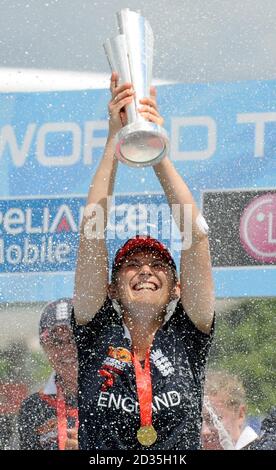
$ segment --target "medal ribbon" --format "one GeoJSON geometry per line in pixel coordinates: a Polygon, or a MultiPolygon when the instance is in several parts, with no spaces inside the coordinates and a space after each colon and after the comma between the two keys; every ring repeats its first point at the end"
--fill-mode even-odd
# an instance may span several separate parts
{"type": "Polygon", "coordinates": [[[56,408],[57,416],[57,422],[58,444],[58,450],[65,450],[65,448],[67,437],[67,417],[75,418],[75,425],[78,430],[79,425],[78,414],[78,408],[72,408],[66,407],[66,405],[63,392],[60,386],[61,385],[57,385],[57,395],[56,399],[44,394],[40,394],[41,398],[47,402],[52,407],[56,408]]]}
{"type": "Polygon", "coordinates": [[[152,426],[152,385],[150,367],[150,348],[148,348],[146,354],[145,363],[143,368],[135,352],[133,354],[133,362],[135,371],[137,392],[140,410],[140,417],[141,427],[148,426],[152,426]]]}
{"type": "Polygon", "coordinates": [[[58,433],[58,446],[59,450],[65,450],[65,448],[67,437],[67,416],[75,418],[75,425],[78,430],[79,425],[78,416],[78,410],[75,408],[66,408],[66,405],[64,395],[60,385],[57,385],[57,403],[56,407],[57,411],[58,433]]]}

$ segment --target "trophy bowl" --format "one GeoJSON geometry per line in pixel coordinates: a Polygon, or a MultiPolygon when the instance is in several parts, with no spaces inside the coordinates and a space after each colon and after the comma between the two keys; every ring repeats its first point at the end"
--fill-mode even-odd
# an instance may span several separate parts
{"type": "Polygon", "coordinates": [[[119,160],[131,166],[148,166],[158,164],[167,152],[167,144],[168,140],[166,131],[160,126],[151,122],[146,121],[142,122],[139,121],[128,124],[119,131],[116,137],[116,155],[119,160]]]}

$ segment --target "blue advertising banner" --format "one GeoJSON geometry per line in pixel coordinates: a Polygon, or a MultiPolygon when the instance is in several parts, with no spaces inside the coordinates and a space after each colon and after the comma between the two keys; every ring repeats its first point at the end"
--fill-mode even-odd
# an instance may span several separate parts
{"type": "MultiPolygon", "coordinates": [[[[108,125],[106,109],[110,94],[107,90],[67,92],[0,94],[0,301],[37,301],[72,295],[79,227],[87,190],[100,160],[106,138],[108,125]]],[[[187,182],[210,225],[210,238],[217,297],[276,296],[276,202],[275,193],[276,171],[276,153],[275,149],[276,119],[275,81],[245,82],[162,86],[158,88],[158,100],[170,138],[170,156],[177,169],[187,182]],[[228,230],[235,227],[235,243],[229,243],[228,230]]],[[[156,228],[158,236],[169,245],[179,262],[179,252],[172,243],[172,225],[166,234],[165,223],[148,219],[147,209],[137,208],[139,201],[162,205],[165,212],[165,200],[159,183],[152,169],[134,169],[120,164],[114,190],[117,194],[114,224],[119,227],[107,243],[111,253],[126,240],[132,228],[134,233],[156,228]],[[140,225],[144,215],[147,219],[147,225],[140,225]],[[140,224],[137,228],[137,210],[140,224]]],[[[168,213],[162,220],[169,220],[168,213]]]]}
{"type": "Polygon", "coordinates": [[[79,229],[85,202],[85,198],[25,198],[23,199],[9,199],[1,201],[2,237],[0,241],[0,273],[20,273],[70,271],[75,270],[75,261],[79,229]]]}

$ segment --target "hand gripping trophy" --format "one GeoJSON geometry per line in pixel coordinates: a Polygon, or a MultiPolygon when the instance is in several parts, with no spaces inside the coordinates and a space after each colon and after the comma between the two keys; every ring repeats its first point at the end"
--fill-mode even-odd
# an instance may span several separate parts
{"type": "Polygon", "coordinates": [[[110,66],[111,70],[118,73],[120,83],[128,82],[132,82],[135,92],[135,97],[134,101],[127,109],[128,124],[119,131],[116,137],[116,154],[117,158],[128,165],[137,167],[153,165],[157,163],[167,154],[168,148],[168,138],[165,129],[154,123],[146,121],[138,112],[139,100],[150,95],[150,89],[152,74],[153,52],[153,34],[149,22],[137,12],[128,9],[124,9],[117,13],[117,18],[120,34],[106,41],[104,47],[110,66]]]}

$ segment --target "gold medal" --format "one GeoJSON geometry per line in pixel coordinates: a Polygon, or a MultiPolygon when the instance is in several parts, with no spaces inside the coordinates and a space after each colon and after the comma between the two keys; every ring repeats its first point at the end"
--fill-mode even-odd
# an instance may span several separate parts
{"type": "Polygon", "coordinates": [[[151,425],[147,426],[141,426],[137,432],[137,438],[140,443],[144,446],[150,446],[155,443],[155,442],[157,439],[157,434],[153,426],[151,425]]]}

